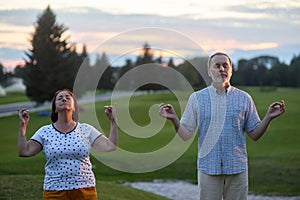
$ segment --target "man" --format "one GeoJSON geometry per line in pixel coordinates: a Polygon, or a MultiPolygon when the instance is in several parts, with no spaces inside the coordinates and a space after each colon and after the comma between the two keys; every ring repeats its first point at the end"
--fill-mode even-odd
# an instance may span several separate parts
{"type": "Polygon", "coordinates": [[[230,79],[232,75],[232,62],[229,56],[222,52],[217,52],[210,56],[208,63],[208,74],[212,81],[211,85],[199,91],[192,93],[180,121],[179,120],[171,104],[160,104],[160,115],[165,118],[171,120],[178,135],[185,141],[190,139],[197,128],[198,130],[198,173],[199,195],[200,200],[238,200],[243,200],[247,199],[248,191],[248,174],[247,163],[246,140],[244,132],[254,141],[258,140],[266,131],[272,119],[284,113],[285,109],[284,101],[272,103],[262,121],[260,119],[253,101],[249,94],[230,85],[230,79]]]}

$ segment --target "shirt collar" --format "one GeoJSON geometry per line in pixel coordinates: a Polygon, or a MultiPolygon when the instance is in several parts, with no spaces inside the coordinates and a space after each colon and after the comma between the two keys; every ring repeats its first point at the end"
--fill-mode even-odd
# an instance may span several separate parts
{"type": "MultiPolygon", "coordinates": [[[[225,95],[229,94],[232,90],[233,88],[230,84],[226,89],[225,93],[227,94],[225,95]]],[[[217,90],[212,84],[210,87],[211,91],[212,90],[216,93],[218,94],[217,90]]]]}

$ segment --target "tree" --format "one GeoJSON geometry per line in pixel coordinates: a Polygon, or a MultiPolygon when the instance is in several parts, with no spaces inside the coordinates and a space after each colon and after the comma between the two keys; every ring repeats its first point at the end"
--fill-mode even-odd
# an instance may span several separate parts
{"type": "Polygon", "coordinates": [[[76,52],[76,46],[68,43],[69,37],[63,38],[63,34],[68,30],[65,26],[56,22],[56,17],[49,5],[38,18],[37,23],[35,27],[35,31],[32,35],[31,44],[32,47],[26,52],[27,58],[25,67],[25,71],[23,79],[26,87],[26,95],[32,100],[38,103],[42,103],[51,100],[54,94],[58,89],[67,88],[72,90],[74,82],[80,63],[80,58],[76,52]]]}
{"type": "Polygon", "coordinates": [[[95,87],[93,88],[93,82],[91,81],[94,75],[93,69],[90,63],[90,59],[87,52],[87,48],[86,45],[83,45],[82,52],[79,56],[79,62],[77,63],[81,63],[80,68],[81,71],[77,74],[76,79],[78,82],[75,87],[76,87],[76,96],[78,91],[79,94],[81,94],[89,90],[94,89],[95,89],[95,87]]]}
{"type": "MultiPolygon", "coordinates": [[[[157,76],[161,75],[162,71],[159,66],[162,62],[162,56],[160,56],[156,59],[154,59],[153,51],[152,50],[149,44],[146,42],[143,46],[142,55],[138,56],[136,62],[135,66],[140,66],[146,64],[151,64],[147,67],[149,67],[149,71],[144,71],[145,75],[144,73],[145,76],[149,75],[148,72],[153,72],[153,70],[157,70],[157,76]],[[150,68],[151,66],[151,70],[150,68]]],[[[154,83],[151,83],[140,86],[138,89],[141,90],[159,90],[164,89],[164,87],[160,85],[154,83]]],[[[137,75],[135,79],[143,79],[144,76],[142,75],[137,75]]]]}
{"type": "Polygon", "coordinates": [[[242,59],[238,61],[238,69],[236,70],[236,74],[238,74],[234,76],[233,82],[236,84],[251,86],[259,86],[274,85],[275,80],[270,76],[270,69],[274,66],[279,64],[279,61],[277,57],[269,56],[259,56],[251,59],[250,60],[242,59]]]}
{"type": "Polygon", "coordinates": [[[137,57],[136,64],[136,66],[142,65],[143,64],[154,63],[153,57],[153,53],[151,49],[149,44],[146,42],[143,47],[142,53],[143,55],[137,57]]]}
{"type": "Polygon", "coordinates": [[[175,68],[175,66],[172,56],[169,60],[168,65],[168,67],[175,68]]]}
{"type": "MultiPolygon", "coordinates": [[[[114,70],[113,69],[110,65],[109,60],[105,52],[104,51],[101,57],[102,58],[97,59],[95,67],[99,69],[96,71],[99,71],[100,69],[102,75],[96,80],[99,80],[98,87],[97,87],[98,89],[111,90],[113,89],[116,81],[113,75],[114,70]]],[[[98,75],[100,74],[98,73],[97,73],[98,75]]]]}
{"type": "Polygon", "coordinates": [[[3,84],[4,83],[6,78],[5,77],[3,65],[0,63],[0,84],[3,84]]]}
{"type": "Polygon", "coordinates": [[[289,67],[286,64],[282,63],[276,63],[270,70],[270,75],[272,82],[271,82],[273,86],[289,86],[288,83],[288,71],[289,67]]]}
{"type": "Polygon", "coordinates": [[[208,82],[210,82],[210,80],[207,74],[207,62],[208,58],[206,57],[197,57],[190,60],[186,60],[176,68],[185,78],[189,83],[195,90],[203,87],[208,82]]]}
{"type": "Polygon", "coordinates": [[[299,72],[300,74],[300,53],[298,56],[294,56],[292,60],[291,60],[289,73],[288,74],[289,79],[289,83],[292,87],[293,86],[299,87],[300,85],[299,72]]]}

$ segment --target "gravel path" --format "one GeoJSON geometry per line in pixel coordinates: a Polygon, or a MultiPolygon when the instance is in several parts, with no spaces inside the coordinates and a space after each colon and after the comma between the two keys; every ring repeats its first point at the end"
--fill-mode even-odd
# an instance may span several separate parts
{"type": "MultiPolygon", "coordinates": [[[[168,198],[172,200],[197,200],[197,196],[198,192],[197,189],[197,185],[182,181],[154,181],[152,182],[140,182],[126,183],[126,185],[142,190],[143,190],[157,194],[168,198]]],[[[248,200],[300,200],[300,196],[294,197],[271,196],[262,196],[249,194],[248,196],[248,200]]]]}

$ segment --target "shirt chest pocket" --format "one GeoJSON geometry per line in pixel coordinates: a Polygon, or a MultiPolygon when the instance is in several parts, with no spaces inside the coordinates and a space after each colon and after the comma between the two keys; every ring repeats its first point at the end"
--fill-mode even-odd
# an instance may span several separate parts
{"type": "Polygon", "coordinates": [[[244,110],[240,109],[236,109],[232,111],[231,119],[232,121],[232,125],[234,129],[234,130],[243,131],[244,131],[244,127],[245,121],[246,112],[244,110]]]}

